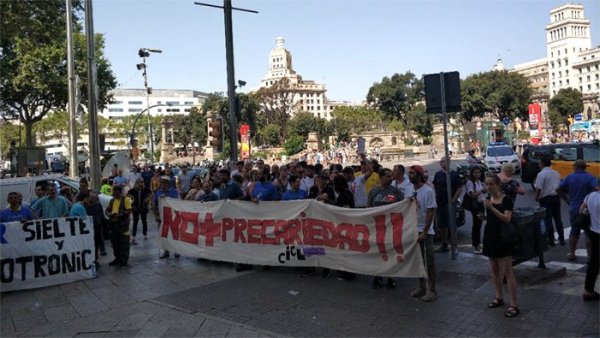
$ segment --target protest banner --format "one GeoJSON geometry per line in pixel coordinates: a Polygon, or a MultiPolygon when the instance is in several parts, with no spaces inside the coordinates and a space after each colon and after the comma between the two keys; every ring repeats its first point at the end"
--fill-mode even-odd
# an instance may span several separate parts
{"type": "Polygon", "coordinates": [[[304,266],[323,267],[369,275],[396,277],[425,277],[425,271],[417,240],[416,217],[416,203],[409,200],[375,208],[359,209],[340,208],[312,200],[265,202],[258,203],[228,200],[204,203],[166,198],[160,198],[159,207],[162,220],[159,231],[159,244],[161,248],[188,256],[228,262],[275,266],[304,266]]]}
{"type": "Polygon", "coordinates": [[[70,282],[95,277],[94,254],[94,237],[93,220],[90,216],[85,218],[71,217],[66,218],[35,220],[23,223],[19,222],[0,223],[0,292],[42,287],[70,282]]]}

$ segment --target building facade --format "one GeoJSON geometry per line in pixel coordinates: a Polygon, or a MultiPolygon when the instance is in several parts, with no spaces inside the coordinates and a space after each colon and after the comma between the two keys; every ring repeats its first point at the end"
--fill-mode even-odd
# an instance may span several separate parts
{"type": "Polygon", "coordinates": [[[303,111],[312,113],[316,117],[331,120],[331,108],[328,103],[325,84],[316,83],[315,81],[305,80],[293,69],[292,58],[291,52],[284,47],[284,39],[281,37],[277,37],[275,46],[271,51],[269,55],[269,69],[267,73],[261,81],[261,88],[267,88],[285,79],[286,86],[292,94],[293,113],[303,111]]]}
{"type": "MultiPolygon", "coordinates": [[[[147,98],[145,89],[130,89],[120,88],[110,91],[113,97],[111,103],[107,105],[104,109],[98,112],[98,115],[111,120],[121,120],[127,117],[137,115],[144,112],[144,116],[148,107],[151,116],[165,115],[186,114],[193,107],[201,107],[207,97],[206,93],[193,90],[154,89],[147,98]]],[[[108,136],[104,139],[104,151],[110,151],[128,149],[129,140],[128,135],[108,136]]],[[[65,146],[65,138],[61,139],[53,139],[44,143],[48,154],[68,156],[69,151],[65,146]]],[[[79,140],[78,145],[79,152],[87,153],[89,135],[78,135],[79,140]]],[[[153,126],[154,134],[159,136],[161,132],[160,126],[153,126]]],[[[147,119],[140,118],[139,123],[146,125],[147,119]]],[[[146,145],[139,145],[143,147],[146,145]]]]}
{"type": "Polygon", "coordinates": [[[542,104],[542,113],[548,112],[544,108],[548,100],[558,93],[563,88],[573,88],[578,90],[582,93],[584,107],[582,119],[591,119],[600,118],[600,47],[592,48],[591,29],[590,21],[585,17],[583,4],[565,4],[550,11],[550,22],[546,27],[546,57],[516,65],[510,70],[522,74],[529,79],[531,87],[534,93],[534,101],[542,104]]]}

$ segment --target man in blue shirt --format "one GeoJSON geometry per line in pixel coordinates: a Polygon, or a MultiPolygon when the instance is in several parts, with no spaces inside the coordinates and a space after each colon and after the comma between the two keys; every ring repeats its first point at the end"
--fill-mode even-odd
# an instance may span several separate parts
{"type": "Polygon", "coordinates": [[[196,199],[197,201],[206,202],[215,201],[219,200],[219,198],[216,194],[212,192],[213,188],[211,183],[207,181],[203,183],[202,188],[202,189],[204,193],[201,195],[196,199]]]}
{"type": "Polygon", "coordinates": [[[87,217],[87,212],[85,208],[85,206],[88,202],[89,197],[89,193],[85,192],[80,192],[77,196],[77,203],[74,204],[71,209],[69,213],[69,216],[74,217],[80,217],[84,218],[87,217]]]}
{"type": "Polygon", "coordinates": [[[269,168],[264,168],[258,172],[257,181],[255,186],[252,192],[252,202],[265,201],[271,201],[275,200],[276,194],[276,190],[272,182],[268,181],[267,178],[269,174],[269,168]]]}
{"type": "Polygon", "coordinates": [[[33,212],[28,208],[20,205],[19,197],[17,192],[10,192],[7,199],[8,207],[0,212],[0,222],[4,222],[25,221],[34,219],[33,212]]]}
{"type": "Polygon", "coordinates": [[[48,195],[38,200],[32,207],[33,211],[39,212],[40,218],[46,219],[49,218],[57,218],[64,217],[68,215],[69,211],[66,199],[57,195],[56,187],[52,184],[47,186],[48,195]]]}
{"type": "Polygon", "coordinates": [[[297,200],[306,199],[308,195],[306,191],[300,189],[301,182],[301,178],[297,176],[293,175],[291,175],[289,180],[291,188],[291,189],[286,191],[283,195],[281,199],[282,201],[297,200]]]}
{"type": "Polygon", "coordinates": [[[243,193],[241,189],[235,182],[231,181],[230,177],[231,177],[230,173],[228,169],[220,169],[219,173],[221,180],[222,186],[220,190],[220,199],[228,199],[237,200],[242,199],[243,193]]]}
{"type": "MultiPolygon", "coordinates": [[[[574,220],[578,213],[581,205],[587,195],[596,189],[598,183],[597,178],[586,171],[587,163],[583,160],[576,160],[574,164],[575,171],[564,179],[559,185],[557,192],[569,205],[569,211],[571,227],[569,239],[569,251],[568,258],[571,262],[576,260],[575,251],[580,234],[581,229],[574,224],[574,220]]],[[[586,248],[588,245],[586,241],[586,248]]]]}
{"type": "MultiPolygon", "coordinates": [[[[175,188],[171,184],[171,177],[166,175],[161,177],[160,182],[160,187],[155,193],[153,199],[153,209],[155,216],[157,222],[161,222],[159,214],[159,199],[164,196],[167,197],[179,199],[179,194],[175,188]]],[[[170,252],[166,249],[163,254],[158,258],[163,259],[170,257],[170,252]]],[[[179,254],[175,253],[175,258],[179,258],[179,254]]]]}

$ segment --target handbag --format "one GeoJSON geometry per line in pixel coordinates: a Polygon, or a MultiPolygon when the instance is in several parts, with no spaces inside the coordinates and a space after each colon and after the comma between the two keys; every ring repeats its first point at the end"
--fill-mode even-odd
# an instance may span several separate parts
{"type": "Polygon", "coordinates": [[[574,225],[579,228],[587,232],[588,231],[590,230],[591,220],[590,215],[588,214],[582,213],[578,213],[574,220],[574,225]]]}
{"type": "Polygon", "coordinates": [[[477,199],[470,197],[468,193],[466,193],[461,204],[463,209],[473,212],[478,211],[479,207],[477,199]]]}

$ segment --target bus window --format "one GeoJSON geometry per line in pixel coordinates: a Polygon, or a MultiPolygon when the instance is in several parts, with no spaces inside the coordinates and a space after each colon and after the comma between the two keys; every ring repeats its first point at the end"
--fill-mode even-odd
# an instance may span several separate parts
{"type": "Polygon", "coordinates": [[[574,148],[568,147],[570,148],[556,148],[554,151],[554,160],[565,161],[573,161],[577,160],[577,148],[572,147],[574,148]]]}
{"type": "Polygon", "coordinates": [[[583,159],[587,162],[600,162],[600,147],[584,147],[583,150],[583,159]]]}

